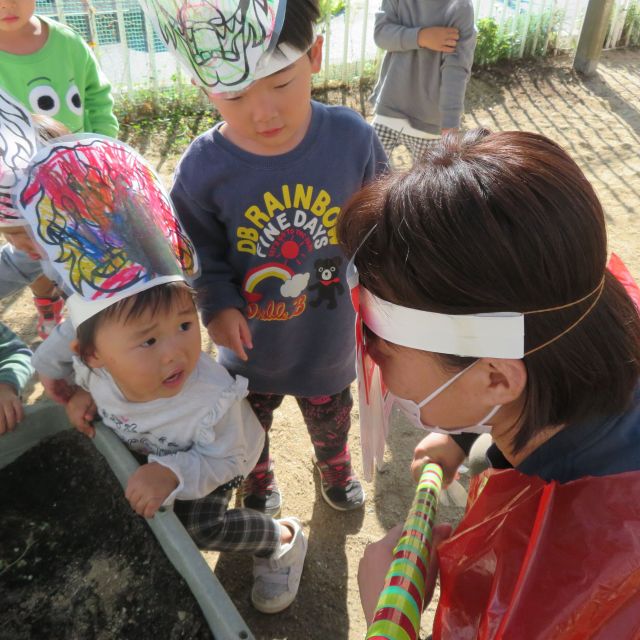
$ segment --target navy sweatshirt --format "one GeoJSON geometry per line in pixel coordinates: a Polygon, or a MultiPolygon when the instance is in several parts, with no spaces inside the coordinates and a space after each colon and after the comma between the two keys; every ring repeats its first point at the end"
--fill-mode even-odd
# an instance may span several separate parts
{"type": "Polygon", "coordinates": [[[330,107],[313,102],[309,129],[300,144],[290,152],[276,156],[260,156],[242,150],[220,134],[220,124],[196,139],[187,149],[177,169],[171,196],[181,221],[196,247],[201,264],[201,275],[196,282],[204,324],[208,323],[216,311],[233,307],[243,311],[248,320],[254,347],[248,352],[249,362],[240,361],[229,349],[219,348],[219,361],[233,373],[248,377],[250,391],[307,397],[334,394],[348,386],[355,378],[354,314],[345,277],[346,263],[336,239],[336,223],[342,207],[352,194],[386,168],[386,156],[371,127],[356,113],[344,107],[330,107]]]}

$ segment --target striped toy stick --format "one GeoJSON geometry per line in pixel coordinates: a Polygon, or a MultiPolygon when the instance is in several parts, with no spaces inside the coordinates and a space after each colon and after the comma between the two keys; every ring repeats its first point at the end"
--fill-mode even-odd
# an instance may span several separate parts
{"type": "Polygon", "coordinates": [[[441,489],[443,472],[439,465],[429,462],[424,468],[419,482],[409,516],[406,521],[402,534],[394,551],[394,558],[387,574],[384,588],[379,598],[373,621],[367,632],[366,640],[418,640],[421,616],[423,610],[427,575],[431,554],[432,531],[439,494],[441,489]]]}

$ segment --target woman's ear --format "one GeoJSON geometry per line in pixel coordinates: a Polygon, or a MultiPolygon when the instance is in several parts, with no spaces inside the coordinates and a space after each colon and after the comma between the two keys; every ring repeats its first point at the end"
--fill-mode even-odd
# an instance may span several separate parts
{"type": "Polygon", "coordinates": [[[496,359],[491,358],[483,360],[488,368],[486,370],[488,374],[485,391],[488,405],[503,405],[508,404],[520,398],[525,390],[527,382],[527,373],[525,365],[523,361],[518,359],[496,359]]]}

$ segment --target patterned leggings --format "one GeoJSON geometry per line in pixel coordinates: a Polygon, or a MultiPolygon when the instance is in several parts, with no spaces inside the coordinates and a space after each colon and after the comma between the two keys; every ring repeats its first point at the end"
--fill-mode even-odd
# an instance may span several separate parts
{"type": "MultiPolygon", "coordinates": [[[[330,396],[302,397],[296,397],[310,436],[318,461],[324,461],[342,452],[346,445],[351,424],[350,414],[353,403],[350,386],[338,393],[330,396]]],[[[269,431],[272,425],[274,411],[281,405],[284,395],[250,393],[247,398],[265,431],[265,444],[261,455],[258,464],[265,462],[269,459],[269,431]]]]}
{"type": "Polygon", "coordinates": [[[193,540],[200,549],[220,551],[243,552],[262,557],[270,557],[277,548],[280,538],[280,527],[272,517],[250,509],[228,509],[232,488],[238,485],[243,478],[239,477],[234,481],[222,486],[201,499],[186,501],[177,500],[174,504],[174,511],[193,540]]]}

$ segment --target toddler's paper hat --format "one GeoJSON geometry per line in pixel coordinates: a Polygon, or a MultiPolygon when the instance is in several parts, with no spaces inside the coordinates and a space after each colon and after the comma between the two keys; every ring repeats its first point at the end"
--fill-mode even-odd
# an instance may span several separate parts
{"type": "Polygon", "coordinates": [[[22,174],[26,169],[32,157],[36,151],[36,131],[30,115],[23,105],[6,92],[0,89],[0,229],[27,225],[16,209],[14,200],[17,185],[22,174]]]}
{"type": "Polygon", "coordinates": [[[141,0],[141,4],[163,42],[177,57],[199,86],[211,94],[242,91],[254,81],[272,74],[293,63],[305,53],[285,44],[275,47],[283,25],[287,0],[141,0]]]}
{"type": "Polygon", "coordinates": [[[70,317],[75,327],[112,304],[144,290],[163,283],[190,279],[197,274],[198,266],[195,248],[179,222],[168,196],[155,172],[137,152],[121,142],[101,136],[86,135],[61,138],[36,153],[18,186],[18,207],[58,274],[73,293],[66,302],[70,317]]]}

